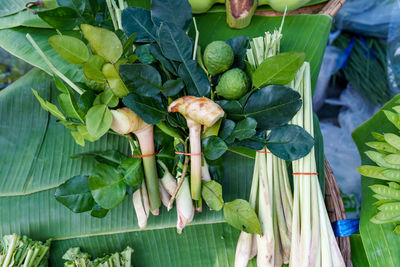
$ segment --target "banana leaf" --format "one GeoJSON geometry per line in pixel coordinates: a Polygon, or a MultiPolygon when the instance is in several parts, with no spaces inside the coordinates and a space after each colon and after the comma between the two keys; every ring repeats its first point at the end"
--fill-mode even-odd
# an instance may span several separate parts
{"type": "MultiPolygon", "coordinates": [[[[233,266],[236,243],[239,232],[224,222],[222,212],[208,211],[196,215],[194,222],[185,229],[182,235],[176,235],[176,210],[167,213],[164,208],[158,217],[150,216],[146,230],[138,229],[136,218],[130,196],[119,206],[111,211],[104,219],[93,218],[88,214],[74,214],[54,199],[55,187],[70,177],[79,173],[87,174],[94,163],[91,159],[71,159],[70,155],[96,150],[117,149],[124,153],[128,153],[128,145],[124,139],[114,135],[108,135],[99,141],[88,144],[83,148],[75,144],[68,131],[46,112],[42,110],[32,94],[30,88],[36,89],[45,100],[55,99],[56,91],[49,76],[39,69],[35,69],[0,93],[0,119],[1,123],[0,140],[0,201],[0,235],[16,232],[28,235],[35,239],[53,238],[51,258],[51,266],[62,266],[61,256],[70,246],[78,246],[96,257],[108,252],[119,250],[129,244],[135,251],[133,257],[136,266],[233,266]]],[[[296,50],[305,51],[313,67],[313,81],[316,81],[331,24],[331,18],[323,15],[288,16],[284,30],[283,51],[296,50]]],[[[281,18],[255,17],[251,27],[241,31],[228,29],[225,22],[225,14],[200,15],[197,21],[200,32],[200,43],[204,48],[206,43],[216,40],[225,40],[238,35],[261,36],[264,32],[279,27],[281,18]]],[[[224,192],[224,201],[230,201],[237,198],[248,199],[254,162],[251,157],[245,157],[229,152],[223,158],[225,174],[221,181],[224,192]]],[[[42,47],[46,46],[47,38],[55,32],[45,29],[16,28],[0,31],[0,45],[5,46],[28,62],[35,62],[32,51],[11,48],[18,45],[5,37],[10,36],[22,42],[26,32],[30,32],[42,47]]],[[[62,60],[52,56],[52,60],[62,60]]],[[[323,174],[323,167],[318,171],[323,174]]]]}
{"type": "MultiPolygon", "coordinates": [[[[373,205],[376,201],[369,186],[375,184],[385,184],[385,182],[375,179],[363,176],[361,181],[362,191],[362,204],[361,209],[360,232],[362,240],[368,260],[370,266],[379,267],[391,267],[400,266],[400,255],[397,250],[400,246],[400,237],[392,232],[396,224],[373,224],[370,220],[377,212],[377,208],[373,205]]],[[[365,144],[366,142],[375,141],[370,132],[386,133],[389,132],[399,132],[387,119],[382,110],[387,110],[396,105],[400,99],[400,95],[398,95],[386,104],[370,119],[355,130],[352,135],[361,156],[362,165],[376,165],[363,153],[369,149],[365,144]]]]}
{"type": "Polygon", "coordinates": [[[13,1],[7,0],[1,0],[0,3],[0,17],[1,17],[17,13],[25,8],[26,3],[30,1],[22,0],[11,0],[13,1]]]}
{"type": "Polygon", "coordinates": [[[0,29],[12,28],[20,26],[39,28],[53,28],[49,25],[38,16],[27,10],[23,10],[23,11],[7,16],[1,17],[0,15],[0,29]]]}

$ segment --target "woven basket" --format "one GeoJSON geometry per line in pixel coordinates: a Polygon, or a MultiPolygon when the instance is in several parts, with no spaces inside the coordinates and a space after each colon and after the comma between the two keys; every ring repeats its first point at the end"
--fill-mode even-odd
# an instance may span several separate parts
{"type": "MultiPolygon", "coordinates": [[[[339,188],[332,170],[328,161],[325,159],[325,175],[326,179],[325,190],[325,202],[330,220],[332,222],[340,220],[346,219],[346,215],[344,207],[339,188]]],[[[288,13],[288,15],[305,14],[323,14],[328,15],[332,17],[337,13],[346,1],[347,0],[331,0],[327,2],[311,6],[304,7],[294,11],[288,13]]],[[[337,240],[345,262],[347,267],[351,267],[351,256],[350,237],[339,237],[337,240]]],[[[255,13],[256,15],[267,16],[280,16],[283,14],[281,12],[271,11],[260,11],[255,13]]]]}

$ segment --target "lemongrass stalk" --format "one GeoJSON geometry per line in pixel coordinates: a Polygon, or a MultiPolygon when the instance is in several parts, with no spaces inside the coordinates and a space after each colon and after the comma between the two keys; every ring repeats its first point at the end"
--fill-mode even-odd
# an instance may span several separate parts
{"type": "Polygon", "coordinates": [[[158,160],[157,162],[159,165],[163,170],[164,174],[161,178],[160,181],[165,190],[167,191],[169,195],[173,195],[174,191],[176,190],[177,184],[176,180],[172,175],[166,166],[162,161],[158,160]]]}
{"type": "Polygon", "coordinates": [[[145,228],[147,224],[147,220],[150,212],[148,199],[147,192],[145,185],[145,183],[142,183],[142,186],[134,192],[132,196],[132,200],[137,218],[139,228],[141,229],[145,228]]]}
{"type": "MultiPolygon", "coordinates": [[[[195,210],[190,192],[190,188],[188,180],[186,173],[188,162],[189,156],[181,154],[177,154],[176,157],[177,159],[176,176],[178,180],[178,185],[172,197],[176,196],[177,223],[177,231],[179,234],[182,233],[184,227],[193,220],[195,210]]],[[[175,138],[174,145],[175,151],[182,153],[187,153],[186,143],[183,143],[181,139],[175,138]]]]}
{"type": "Polygon", "coordinates": [[[259,181],[259,211],[258,215],[260,220],[260,224],[262,232],[262,235],[257,235],[257,244],[258,248],[257,265],[260,266],[266,266],[264,267],[274,266],[275,258],[275,243],[274,234],[272,206],[272,201],[271,192],[269,191],[269,187],[267,165],[265,153],[258,153],[259,158],[260,162],[259,181]]]}
{"type": "Polygon", "coordinates": [[[169,202],[171,197],[170,195],[164,187],[161,181],[162,180],[159,180],[159,184],[160,194],[162,204],[166,207],[168,207],[169,202]]]}
{"type": "MultiPolygon", "coordinates": [[[[254,234],[250,234],[242,231],[239,237],[236,248],[235,259],[235,267],[246,267],[250,259],[254,257],[257,253],[257,240],[254,234]]],[[[255,162],[253,173],[252,184],[250,194],[249,202],[253,209],[257,212],[257,205],[259,182],[259,158],[257,154],[255,162]]]]}
{"type": "Polygon", "coordinates": [[[281,159],[272,156],[274,173],[273,179],[274,187],[273,193],[274,199],[274,207],[276,211],[277,230],[279,233],[280,243],[282,251],[282,262],[286,264],[289,262],[290,254],[290,239],[286,222],[282,201],[282,197],[285,197],[282,192],[280,186],[280,182],[285,176],[281,175],[280,164],[281,159]]]}
{"type": "Polygon", "coordinates": [[[202,176],[202,181],[211,181],[212,179],[209,171],[209,167],[205,158],[203,154],[202,159],[202,168],[201,172],[202,176]]]}

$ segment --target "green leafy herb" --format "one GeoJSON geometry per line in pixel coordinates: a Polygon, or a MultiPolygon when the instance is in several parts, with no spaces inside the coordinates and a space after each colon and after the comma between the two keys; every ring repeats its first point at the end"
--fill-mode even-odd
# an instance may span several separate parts
{"type": "Polygon", "coordinates": [[[291,82],[294,78],[297,72],[304,63],[305,55],[303,52],[287,52],[274,56],[270,57],[263,61],[260,65],[255,71],[252,76],[253,83],[255,87],[260,88],[260,87],[273,84],[278,85],[286,85],[291,82]]]}
{"type": "Polygon", "coordinates": [[[88,61],[89,57],[89,51],[87,47],[84,42],[83,42],[77,38],[65,35],[55,35],[49,38],[49,42],[51,45],[64,59],[73,64],[80,65],[88,61]]]}
{"type": "Polygon", "coordinates": [[[75,213],[79,213],[88,211],[92,209],[95,204],[94,200],[90,191],[88,183],[88,176],[84,175],[79,175],[73,177],[69,179],[58,187],[55,193],[55,197],[57,201],[58,201],[75,213]]]}
{"type": "Polygon", "coordinates": [[[87,129],[91,136],[95,138],[98,138],[104,135],[110,129],[112,122],[112,115],[110,111],[107,106],[108,105],[103,104],[99,104],[94,106],[90,108],[86,116],[86,121],[87,129]]]}
{"type": "Polygon", "coordinates": [[[257,216],[255,212],[251,206],[246,200],[240,199],[236,199],[235,201],[229,202],[224,205],[224,216],[226,221],[235,228],[248,233],[252,233],[261,234],[261,227],[257,216]]]}
{"type": "Polygon", "coordinates": [[[62,120],[66,120],[65,116],[62,113],[55,105],[47,101],[44,101],[39,95],[36,90],[32,89],[32,91],[43,109],[49,112],[54,116],[62,120]]]}
{"type": "Polygon", "coordinates": [[[133,187],[135,187],[141,184],[144,178],[144,173],[142,163],[142,159],[140,158],[130,158],[123,161],[120,166],[124,173],[124,180],[127,185],[133,187]]]}
{"type": "Polygon", "coordinates": [[[50,25],[54,27],[55,28],[65,30],[71,30],[75,28],[81,21],[81,19],[78,13],[73,9],[69,7],[61,6],[63,7],[58,7],[54,9],[43,10],[41,11],[37,11],[38,16],[50,25]]]}
{"type": "Polygon", "coordinates": [[[163,108],[162,104],[160,99],[156,97],[148,97],[140,96],[132,93],[123,98],[123,103],[133,111],[142,119],[147,123],[152,124],[158,124],[168,113],[165,108],[163,108]]]}
{"type": "Polygon", "coordinates": [[[122,25],[125,32],[127,36],[131,36],[132,34],[136,33],[136,37],[135,42],[149,42],[157,40],[155,28],[151,20],[150,11],[146,10],[147,9],[132,7],[127,7],[122,13],[122,25]]]}
{"type": "Polygon", "coordinates": [[[132,92],[139,95],[146,96],[154,96],[158,94],[162,88],[162,83],[161,77],[158,71],[153,67],[149,65],[143,64],[125,64],[120,67],[120,74],[126,86],[130,88],[132,92]]]}
{"type": "Polygon", "coordinates": [[[211,160],[215,160],[221,157],[228,149],[227,145],[226,144],[220,137],[216,136],[211,136],[202,140],[202,144],[204,155],[207,159],[211,160]]]}
{"type": "Polygon", "coordinates": [[[105,77],[103,73],[102,72],[102,68],[105,62],[103,58],[97,55],[92,55],[87,61],[87,62],[83,64],[83,71],[86,78],[99,82],[103,82],[105,81],[105,77]]]}
{"type": "Polygon", "coordinates": [[[202,197],[210,208],[213,210],[218,211],[222,209],[224,204],[222,193],[222,185],[215,181],[209,181],[207,182],[203,182],[202,189],[202,197]]]}
{"type": "Polygon", "coordinates": [[[123,177],[114,167],[104,164],[97,164],[93,169],[92,173],[89,178],[89,187],[91,191],[93,197],[98,204],[102,207],[106,209],[112,209],[123,201],[126,193],[126,187],[123,177]]]}

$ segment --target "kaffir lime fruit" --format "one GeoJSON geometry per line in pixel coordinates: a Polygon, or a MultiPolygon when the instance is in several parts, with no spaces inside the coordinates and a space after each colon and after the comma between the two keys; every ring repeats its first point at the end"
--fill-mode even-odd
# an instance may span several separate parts
{"type": "Polygon", "coordinates": [[[238,99],[245,95],[248,90],[250,83],[249,79],[246,73],[242,70],[238,68],[234,68],[224,73],[221,77],[217,86],[216,87],[216,91],[217,95],[221,96],[229,100],[233,100],[238,99]]]}
{"type": "Polygon", "coordinates": [[[214,41],[207,46],[205,50],[203,55],[204,63],[210,75],[215,75],[221,73],[230,68],[234,60],[234,54],[232,49],[229,45],[222,41],[214,41]]]}

